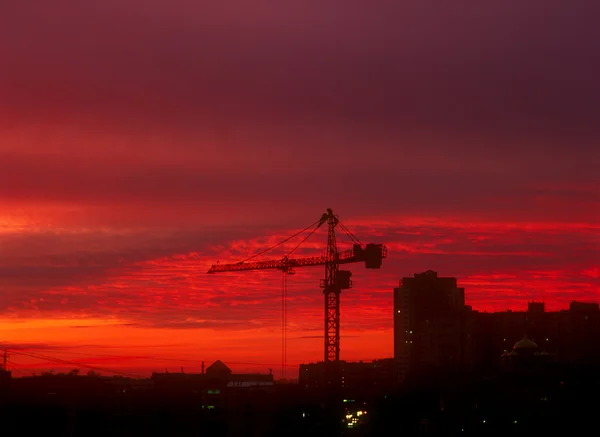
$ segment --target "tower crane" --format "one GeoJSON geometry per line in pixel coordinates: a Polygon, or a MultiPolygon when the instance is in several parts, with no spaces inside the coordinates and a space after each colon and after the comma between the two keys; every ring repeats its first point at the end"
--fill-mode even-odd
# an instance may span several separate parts
{"type": "MultiPolygon", "coordinates": [[[[387,257],[387,248],[381,244],[371,244],[363,245],[341,222],[331,209],[321,215],[319,220],[301,231],[241,262],[229,264],[213,264],[208,271],[209,274],[255,270],[275,269],[284,272],[284,291],[285,289],[285,274],[294,274],[296,268],[302,267],[325,266],[325,277],[320,282],[320,286],[323,290],[324,298],[324,356],[325,370],[329,384],[335,383],[340,353],[340,298],[341,290],[351,288],[352,284],[350,271],[338,269],[340,265],[364,262],[367,269],[379,269],[382,264],[382,259],[387,257]],[[289,258],[291,254],[317,230],[327,222],[328,228],[327,248],[324,255],[304,258],[289,258]],[[290,252],[279,260],[263,261],[250,261],[255,258],[312,228],[311,232],[290,252]],[[353,249],[338,253],[335,230],[338,225],[353,242],[353,249]]],[[[283,310],[285,314],[285,301],[283,310]]]]}

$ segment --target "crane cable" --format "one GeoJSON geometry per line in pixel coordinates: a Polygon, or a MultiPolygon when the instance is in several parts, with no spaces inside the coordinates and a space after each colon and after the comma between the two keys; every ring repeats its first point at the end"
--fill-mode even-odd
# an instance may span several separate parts
{"type": "Polygon", "coordinates": [[[300,246],[305,242],[318,230],[320,226],[320,221],[315,228],[299,243],[289,252],[287,253],[286,257],[288,257],[300,246]]]}
{"type": "Polygon", "coordinates": [[[313,227],[321,223],[321,220],[319,220],[304,229],[291,236],[272,246],[248,258],[240,262],[246,262],[263,254],[281,245],[294,238],[313,227]]]}
{"type": "Polygon", "coordinates": [[[338,224],[342,229],[352,240],[354,242],[358,244],[362,247],[364,247],[363,243],[348,229],[345,225],[338,220],[338,224]]]}
{"type": "Polygon", "coordinates": [[[282,274],[282,357],[281,370],[282,378],[286,378],[287,352],[287,304],[286,300],[287,296],[287,277],[288,273],[284,271],[282,274]]]}

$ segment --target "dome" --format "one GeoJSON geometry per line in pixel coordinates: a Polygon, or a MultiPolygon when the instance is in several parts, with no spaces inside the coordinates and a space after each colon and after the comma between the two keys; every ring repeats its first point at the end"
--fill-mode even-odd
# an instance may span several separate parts
{"type": "Polygon", "coordinates": [[[513,349],[517,350],[530,349],[535,349],[538,347],[536,343],[531,340],[526,336],[523,337],[523,338],[514,345],[513,349]]]}

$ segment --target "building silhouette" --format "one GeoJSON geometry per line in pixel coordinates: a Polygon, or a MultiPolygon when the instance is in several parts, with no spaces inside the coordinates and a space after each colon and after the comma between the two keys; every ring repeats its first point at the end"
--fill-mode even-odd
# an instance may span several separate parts
{"type": "Polygon", "coordinates": [[[567,310],[548,312],[543,302],[527,302],[527,311],[479,312],[466,305],[464,288],[458,287],[456,278],[442,277],[430,270],[401,280],[399,286],[394,289],[394,357],[399,381],[412,381],[447,372],[479,369],[483,371],[501,370],[506,368],[506,364],[526,361],[544,365],[550,362],[582,366],[600,365],[600,349],[596,345],[600,343],[600,307],[597,303],[571,302],[567,310]],[[522,358],[523,353],[527,357],[526,345],[535,344],[535,358],[522,358]]]}
{"type": "Polygon", "coordinates": [[[511,353],[517,354],[514,345],[525,337],[536,345],[536,351],[554,362],[577,365],[600,365],[600,351],[597,346],[600,339],[600,308],[598,304],[572,301],[568,310],[546,312],[543,302],[528,302],[527,311],[510,311],[488,313],[473,311],[469,317],[472,330],[471,335],[472,341],[471,346],[472,361],[475,366],[486,369],[502,366],[497,357],[507,357],[511,353]]]}
{"type": "Polygon", "coordinates": [[[410,277],[405,277],[400,282],[399,287],[394,288],[394,355],[398,368],[398,377],[401,382],[407,378],[433,372],[437,369],[458,367],[470,362],[470,323],[471,319],[468,315],[470,308],[465,306],[464,288],[458,287],[456,278],[439,277],[436,272],[430,270],[410,277]]]}
{"type": "Polygon", "coordinates": [[[152,377],[156,391],[162,393],[166,396],[174,395],[181,396],[187,396],[195,402],[199,402],[204,408],[213,409],[226,406],[245,392],[256,390],[263,391],[274,385],[274,378],[272,374],[252,373],[237,374],[221,361],[217,360],[200,373],[171,373],[167,372],[161,373],[153,373],[152,377]]]}
{"type": "MultiPolygon", "coordinates": [[[[371,395],[379,392],[379,394],[389,392],[395,388],[397,384],[397,378],[396,367],[394,359],[378,359],[380,360],[354,362],[340,361],[340,370],[341,388],[342,392],[349,396],[371,395]]],[[[318,363],[301,364],[299,370],[299,377],[298,382],[301,387],[308,389],[321,389],[325,387],[325,362],[316,362],[318,363]]]]}

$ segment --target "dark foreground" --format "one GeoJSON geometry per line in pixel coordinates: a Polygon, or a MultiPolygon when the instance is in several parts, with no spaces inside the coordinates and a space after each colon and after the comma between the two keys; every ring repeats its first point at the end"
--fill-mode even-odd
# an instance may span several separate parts
{"type": "Polygon", "coordinates": [[[596,433],[600,383],[599,369],[573,369],[568,372],[537,374],[500,374],[493,376],[455,374],[396,390],[384,390],[379,393],[350,398],[349,393],[335,399],[318,392],[310,392],[296,385],[279,385],[263,388],[232,389],[211,397],[203,393],[167,392],[150,387],[140,388],[92,383],[85,377],[39,380],[26,387],[15,384],[0,393],[0,417],[3,435],[112,436],[314,436],[477,435],[526,435],[596,433]]]}

